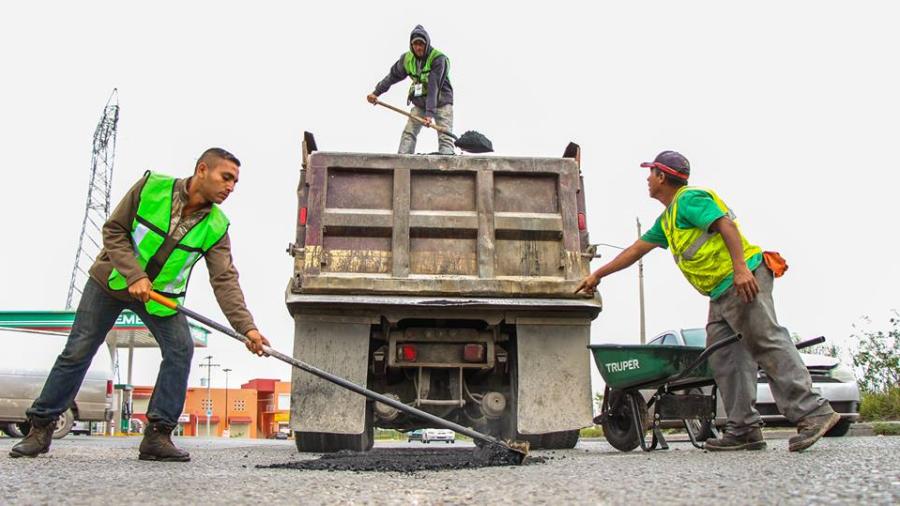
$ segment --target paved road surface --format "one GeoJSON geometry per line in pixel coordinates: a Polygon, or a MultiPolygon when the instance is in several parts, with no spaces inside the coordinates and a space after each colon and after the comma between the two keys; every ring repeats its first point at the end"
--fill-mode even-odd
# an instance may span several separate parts
{"type": "MultiPolygon", "coordinates": [[[[149,504],[191,504],[208,501],[216,504],[379,503],[413,504],[468,503],[495,504],[703,504],[900,504],[900,437],[867,437],[824,439],[805,454],[789,454],[786,440],[770,440],[768,451],[730,454],[707,453],[676,442],[668,452],[620,453],[601,441],[581,442],[575,450],[534,452],[549,459],[545,465],[399,474],[256,469],[256,464],[273,464],[318,456],[296,453],[292,441],[259,441],[180,439],[178,443],[191,451],[194,460],[189,463],[157,463],[137,461],[138,439],[71,436],[55,442],[50,454],[36,459],[10,459],[5,457],[14,440],[0,438],[0,504],[149,504]]],[[[379,443],[379,446],[422,447],[421,443],[379,443]]]]}

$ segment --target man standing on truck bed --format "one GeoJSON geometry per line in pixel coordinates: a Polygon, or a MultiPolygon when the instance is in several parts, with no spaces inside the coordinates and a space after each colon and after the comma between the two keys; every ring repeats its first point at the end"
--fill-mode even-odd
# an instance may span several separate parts
{"type": "MultiPolygon", "coordinates": [[[[407,104],[412,103],[411,113],[424,119],[427,127],[434,124],[448,131],[452,131],[453,115],[453,90],[449,77],[449,60],[446,55],[431,46],[430,37],[421,25],[417,25],[410,34],[410,51],[404,53],[392,67],[386,77],[377,84],[374,91],[366,97],[369,102],[375,104],[378,97],[387,91],[393,85],[409,76],[412,81],[408,94],[407,104]]],[[[417,138],[422,127],[421,123],[409,118],[402,134],[398,154],[414,154],[417,138]]],[[[453,137],[438,132],[439,154],[450,155],[455,154],[453,137]]]]}
{"type": "Polygon", "coordinates": [[[584,279],[577,289],[591,295],[602,278],[629,266],[656,247],[671,248],[676,263],[690,283],[702,294],[710,297],[707,346],[737,333],[743,334],[742,340],[712,354],[709,360],[729,418],[722,438],[706,442],[706,449],[713,451],[764,449],[766,445],[761,432],[761,418],[755,408],[757,385],[757,363],[766,372],[777,405],[787,418],[798,425],[798,434],[789,439],[789,451],[801,451],[811,446],[840,420],[827,401],[812,390],[810,376],[786,329],[777,323],[772,294],[773,280],[787,269],[778,253],[766,252],[748,242],[740,231],[730,208],[711,190],[687,186],[690,169],[689,161],[676,151],[663,151],[652,161],[640,165],[651,169],[647,179],[650,196],[667,206],[651,229],[616,257],[584,279]]]}
{"type": "Polygon", "coordinates": [[[247,347],[253,353],[262,354],[262,345],[269,342],[258,331],[246,306],[236,270],[232,262],[227,218],[218,205],[228,198],[238,181],[240,162],[234,155],[221,148],[210,148],[198,160],[192,177],[180,179],[148,171],[129,191],[103,226],[103,248],[91,268],[65,348],[58,357],[39,397],[27,411],[31,427],[29,435],[11,449],[10,457],[32,457],[48,452],[56,418],[70,407],[94,355],[125,308],[139,315],[159,344],[163,359],[147,412],[148,425],[139,449],[141,460],[170,461],[190,461],[189,453],[174,446],[170,437],[183,410],[193,350],[193,342],[185,316],[150,300],[149,293],[154,290],[179,302],[183,301],[192,268],[201,257],[205,257],[211,283],[220,306],[233,328],[250,339],[247,347]]]}

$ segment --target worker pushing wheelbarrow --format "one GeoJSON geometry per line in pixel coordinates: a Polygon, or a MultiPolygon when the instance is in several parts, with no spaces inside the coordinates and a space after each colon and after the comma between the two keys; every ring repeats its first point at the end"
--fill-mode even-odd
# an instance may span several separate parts
{"type": "MultiPolygon", "coordinates": [[[[640,446],[644,451],[669,448],[661,429],[663,421],[681,420],[693,447],[704,449],[703,438],[695,428],[708,426],[713,436],[719,437],[715,424],[717,405],[717,388],[707,359],[719,350],[740,340],[742,335],[736,334],[704,348],[675,345],[627,345],[603,344],[590,346],[598,368],[606,384],[601,412],[593,421],[601,425],[607,441],[616,449],[628,452],[640,446]],[[646,402],[641,390],[656,390],[646,402]],[[647,443],[645,434],[648,429],[652,430],[651,443],[647,443]],[[704,393],[705,387],[711,387],[708,393],[704,393]],[[648,413],[653,408],[652,420],[648,413]]],[[[797,343],[799,349],[825,342],[824,336],[797,343]]]]}

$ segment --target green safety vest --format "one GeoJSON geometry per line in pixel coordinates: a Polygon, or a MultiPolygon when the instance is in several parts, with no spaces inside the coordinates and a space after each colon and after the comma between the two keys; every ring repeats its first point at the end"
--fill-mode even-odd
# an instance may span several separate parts
{"type": "MultiPolygon", "coordinates": [[[[404,67],[406,72],[412,81],[409,91],[409,97],[413,97],[415,85],[421,83],[423,87],[423,92],[421,96],[426,96],[428,88],[428,81],[432,63],[434,59],[440,56],[444,56],[442,52],[432,48],[420,70],[417,65],[417,59],[412,51],[407,52],[404,57],[404,67]]],[[[449,58],[446,58],[446,75],[449,80],[449,58]]]]}
{"type": "MultiPolygon", "coordinates": [[[[672,202],[662,216],[661,225],[676,263],[688,281],[702,294],[708,296],[717,285],[733,272],[732,260],[724,240],[720,234],[697,228],[681,229],[677,227],[678,199],[682,192],[689,190],[700,190],[709,194],[720,209],[731,219],[735,221],[735,215],[718,196],[715,192],[702,188],[683,186],[676,194],[672,202]]],[[[760,247],[750,244],[742,234],[740,234],[745,261],[762,251],[760,247]]]]}
{"type": "MultiPolygon", "coordinates": [[[[150,172],[141,191],[137,211],[131,227],[131,238],[139,265],[148,275],[154,290],[182,304],[192,269],[196,262],[212,248],[227,232],[229,220],[217,205],[213,204],[209,214],[192,227],[177,243],[168,254],[160,248],[169,239],[173,196],[175,179],[169,176],[150,172]]],[[[127,279],[115,268],[109,276],[108,285],[111,290],[124,290],[128,287],[127,279]]],[[[171,316],[177,312],[151,300],[145,303],[148,313],[158,316],[171,316]]]]}

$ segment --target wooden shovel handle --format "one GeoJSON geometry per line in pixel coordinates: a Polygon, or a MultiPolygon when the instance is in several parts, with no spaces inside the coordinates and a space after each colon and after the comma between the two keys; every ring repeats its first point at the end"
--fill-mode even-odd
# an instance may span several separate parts
{"type": "MultiPolygon", "coordinates": [[[[377,104],[415,120],[424,125],[425,125],[425,119],[418,116],[396,107],[386,103],[379,100],[376,100],[375,104],[377,104]]],[[[451,135],[453,134],[449,131],[439,126],[436,123],[432,122],[430,127],[444,134],[451,135]]]]}
{"type": "Polygon", "coordinates": [[[170,309],[177,310],[177,303],[174,301],[156,292],[151,290],[149,296],[150,299],[170,309]]]}

